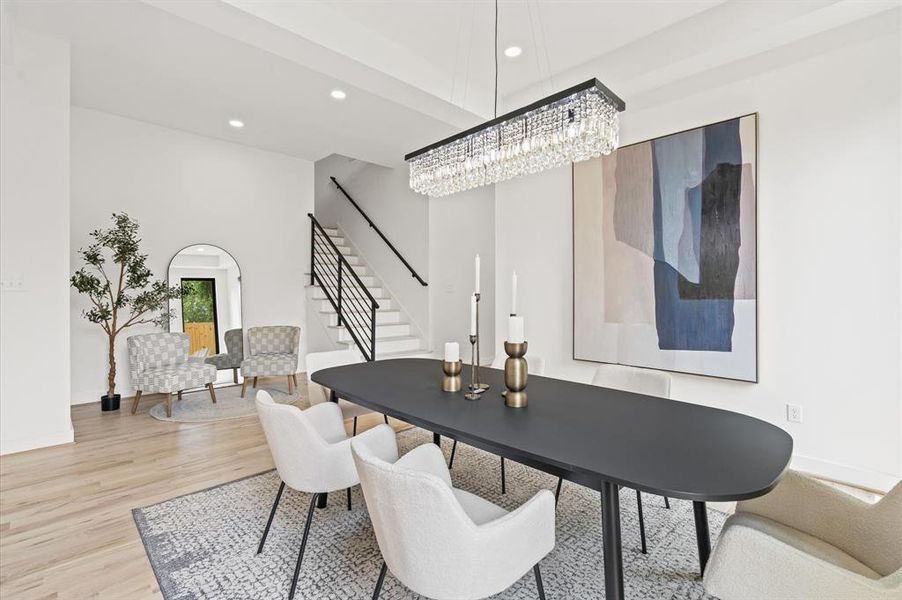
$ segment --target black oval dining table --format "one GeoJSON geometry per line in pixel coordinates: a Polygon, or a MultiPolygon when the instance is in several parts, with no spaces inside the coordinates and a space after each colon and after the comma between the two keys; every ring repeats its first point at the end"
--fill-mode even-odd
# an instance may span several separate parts
{"type": "MultiPolygon", "coordinates": [[[[404,358],[333,367],[315,372],[310,379],[331,390],[333,401],[339,397],[433,432],[436,444],[442,435],[600,491],[606,599],[624,598],[620,526],[619,487],[693,501],[699,559],[702,573],[710,552],[706,501],[735,501],[762,496],[775,487],[789,464],[794,441],[785,431],[762,420],[725,410],[541,376],[528,376],[528,406],[521,408],[508,408],[503,402],[503,371],[481,367],[482,380],[490,386],[478,400],[465,400],[464,392],[443,392],[441,360],[404,358]]],[[[468,366],[462,374],[465,383],[470,375],[468,366]]]]}

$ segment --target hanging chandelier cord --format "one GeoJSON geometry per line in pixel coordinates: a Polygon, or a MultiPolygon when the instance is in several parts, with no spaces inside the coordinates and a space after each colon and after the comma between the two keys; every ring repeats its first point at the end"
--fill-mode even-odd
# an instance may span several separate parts
{"type": "Polygon", "coordinates": [[[498,27],[499,21],[498,0],[495,0],[495,17],[494,40],[494,64],[495,68],[494,89],[494,117],[498,117],[498,27]]]}

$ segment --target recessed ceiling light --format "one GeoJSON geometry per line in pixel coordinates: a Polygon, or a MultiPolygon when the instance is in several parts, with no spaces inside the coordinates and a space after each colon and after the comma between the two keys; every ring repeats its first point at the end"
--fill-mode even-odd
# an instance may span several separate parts
{"type": "Polygon", "coordinates": [[[197,246],[197,251],[201,252],[205,251],[205,248],[201,246],[199,246],[198,248],[197,246]]]}
{"type": "Polygon", "coordinates": [[[244,127],[244,122],[240,120],[236,119],[232,119],[228,121],[228,123],[231,127],[239,129],[244,127]]]}
{"type": "Polygon", "coordinates": [[[330,94],[333,99],[341,100],[345,99],[347,95],[346,94],[343,90],[335,89],[336,90],[332,90],[330,94]]]}
{"type": "Polygon", "coordinates": [[[522,54],[522,48],[518,46],[510,46],[504,50],[505,56],[511,58],[516,58],[522,54]]]}

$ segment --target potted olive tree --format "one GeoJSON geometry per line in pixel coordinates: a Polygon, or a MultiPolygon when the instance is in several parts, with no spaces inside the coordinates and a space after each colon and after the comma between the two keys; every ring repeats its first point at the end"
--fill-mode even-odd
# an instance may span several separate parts
{"type": "Polygon", "coordinates": [[[167,326],[172,315],[168,305],[170,299],[180,297],[181,291],[176,287],[169,287],[165,281],[154,279],[151,271],[146,265],[147,256],[139,252],[138,222],[124,213],[112,214],[112,227],[91,232],[92,243],[78,252],[84,264],[70,279],[72,287],[89,298],[92,306],[82,313],[87,320],[100,326],[108,338],[108,361],[107,394],[101,397],[102,411],[119,410],[121,396],[116,393],[116,361],[115,352],[117,336],[125,329],[136,325],[152,323],[162,327],[167,326]]]}

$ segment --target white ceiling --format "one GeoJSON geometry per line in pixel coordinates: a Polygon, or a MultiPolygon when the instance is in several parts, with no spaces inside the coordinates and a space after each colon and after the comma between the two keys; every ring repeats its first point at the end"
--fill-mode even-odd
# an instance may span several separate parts
{"type": "MultiPolygon", "coordinates": [[[[26,27],[70,40],[72,51],[72,102],[76,105],[313,160],[337,153],[385,165],[399,165],[405,153],[482,120],[492,112],[494,3],[490,0],[342,0],[326,1],[242,0],[15,0],[4,4],[5,16],[26,27]],[[339,103],[328,96],[335,87],[347,91],[347,99],[339,103]],[[226,124],[231,117],[243,120],[247,127],[237,131],[226,124]]],[[[525,50],[519,59],[500,58],[500,112],[591,77],[599,77],[631,105],[650,97],[653,90],[827,31],[901,4],[898,0],[643,0],[502,0],[499,5],[499,47],[516,44],[525,50]]]]}

